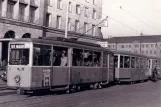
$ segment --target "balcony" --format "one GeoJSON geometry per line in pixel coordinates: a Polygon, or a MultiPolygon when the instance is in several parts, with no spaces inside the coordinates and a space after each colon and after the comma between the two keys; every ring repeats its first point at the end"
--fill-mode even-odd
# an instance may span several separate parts
{"type": "Polygon", "coordinates": [[[30,0],[30,5],[36,7],[38,7],[36,1],[37,0],[30,0]]]}
{"type": "Polygon", "coordinates": [[[13,19],[13,13],[7,12],[6,13],[6,18],[11,19],[13,19]]]}
{"type": "Polygon", "coordinates": [[[28,17],[28,21],[27,19],[28,23],[39,24],[40,24],[40,22],[39,18],[32,17],[28,17]]]}
{"type": "Polygon", "coordinates": [[[18,18],[19,21],[25,21],[25,16],[23,15],[19,15],[18,18]]]}
{"type": "Polygon", "coordinates": [[[26,0],[19,0],[19,3],[27,5],[28,3],[27,4],[26,0]]]}
{"type": "Polygon", "coordinates": [[[7,0],[10,2],[14,2],[15,3],[19,0],[7,0]]]}

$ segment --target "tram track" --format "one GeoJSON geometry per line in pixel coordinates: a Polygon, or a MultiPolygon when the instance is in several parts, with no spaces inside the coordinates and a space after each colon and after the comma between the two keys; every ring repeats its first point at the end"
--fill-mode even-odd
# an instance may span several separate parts
{"type": "MultiPolygon", "coordinates": [[[[57,103],[61,103],[61,101],[68,100],[75,98],[79,98],[82,99],[89,96],[92,96],[91,98],[94,98],[98,96],[93,96],[93,95],[97,94],[98,93],[104,93],[104,92],[106,93],[108,91],[112,91],[113,89],[114,88],[109,89],[111,88],[107,89],[96,90],[93,92],[94,91],[89,92],[91,91],[86,91],[78,93],[74,94],[76,93],[74,93],[70,95],[66,95],[66,93],[64,97],[64,95],[60,95],[52,96],[54,95],[46,96],[37,96],[39,97],[34,96],[34,98],[28,97],[27,99],[26,97],[20,100],[7,101],[7,102],[0,103],[0,105],[17,105],[13,107],[27,107],[32,106],[30,107],[34,106],[35,107],[36,105],[45,104],[43,103],[47,104],[52,102],[57,103]],[[22,102],[26,104],[21,104],[22,102]]],[[[135,92],[139,92],[139,91],[144,89],[144,87],[142,87],[140,88],[135,90],[135,92]]],[[[126,88],[124,87],[120,87],[119,86],[120,90],[126,88]]],[[[124,94],[127,94],[132,92],[127,91],[129,92],[125,92],[124,94]]],[[[115,96],[115,95],[114,93],[108,93],[110,94],[114,94],[114,95],[111,96],[115,96]]],[[[105,96],[104,96],[104,98],[109,98],[105,96]]]]}
{"type": "MultiPolygon", "coordinates": [[[[51,103],[52,101],[54,105],[56,102],[58,106],[60,104],[65,100],[67,100],[66,104],[69,105],[71,106],[69,107],[75,107],[77,104],[72,105],[72,102],[78,102],[73,100],[77,100],[72,98],[75,97],[83,100],[80,102],[87,103],[94,102],[106,99],[111,100],[117,97],[116,96],[114,93],[112,96],[114,97],[110,97],[111,95],[110,96],[106,95],[108,96],[101,96],[101,98],[98,98],[99,94],[101,93],[101,95],[103,95],[102,93],[106,92],[107,91],[102,92],[97,92],[99,91],[85,95],[82,96],[78,95],[71,97],[60,99],[53,100],[49,100],[49,99],[42,102],[35,103],[24,105],[20,105],[16,107],[34,107],[32,106],[36,107],[40,107],[40,105],[52,105],[51,103]],[[88,97],[86,96],[90,96],[90,101],[88,101],[84,100],[84,98],[88,97]],[[69,99],[71,102],[68,102],[69,99]]],[[[133,92],[126,92],[122,94],[124,94],[123,97],[126,96],[130,95],[134,93],[137,93],[144,89],[145,88],[141,88],[141,89],[136,90],[133,92]]]]}

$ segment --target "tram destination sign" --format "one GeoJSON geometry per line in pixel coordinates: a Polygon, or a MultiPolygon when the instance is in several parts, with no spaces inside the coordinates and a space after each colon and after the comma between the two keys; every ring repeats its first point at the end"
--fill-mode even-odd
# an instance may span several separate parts
{"type": "Polygon", "coordinates": [[[16,49],[14,48],[18,49],[23,48],[27,48],[29,47],[24,44],[10,44],[10,48],[13,49],[13,48],[16,49]]]}

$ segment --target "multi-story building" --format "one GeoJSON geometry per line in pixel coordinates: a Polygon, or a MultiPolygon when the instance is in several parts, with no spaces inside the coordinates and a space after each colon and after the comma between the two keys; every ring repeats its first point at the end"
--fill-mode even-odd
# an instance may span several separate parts
{"type": "Polygon", "coordinates": [[[108,49],[120,51],[126,51],[136,53],[140,53],[145,55],[154,56],[161,57],[161,35],[150,35],[148,36],[136,36],[120,37],[115,37],[107,39],[104,39],[105,42],[106,40],[108,45],[107,47],[108,49]]]}
{"type": "Polygon", "coordinates": [[[97,26],[98,23],[101,18],[102,4],[102,0],[68,0],[55,0],[0,0],[0,50],[3,54],[0,54],[0,60],[7,59],[7,49],[9,40],[16,38],[28,38],[49,37],[64,37],[66,19],[69,19],[68,20],[68,37],[71,38],[80,38],[80,40],[88,40],[88,42],[94,42],[99,41],[102,37],[101,32],[101,28],[97,26]],[[69,16],[70,17],[66,18],[67,12],[68,11],[69,12],[69,16]],[[69,7],[67,10],[67,5],[69,3],[69,7]]]}

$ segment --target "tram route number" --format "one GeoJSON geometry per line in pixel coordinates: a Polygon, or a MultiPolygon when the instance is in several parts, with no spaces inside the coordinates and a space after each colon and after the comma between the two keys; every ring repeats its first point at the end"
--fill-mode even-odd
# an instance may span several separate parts
{"type": "Polygon", "coordinates": [[[43,79],[44,83],[43,84],[45,87],[50,86],[50,74],[51,70],[49,69],[44,69],[43,72],[44,78],[43,79]]]}

